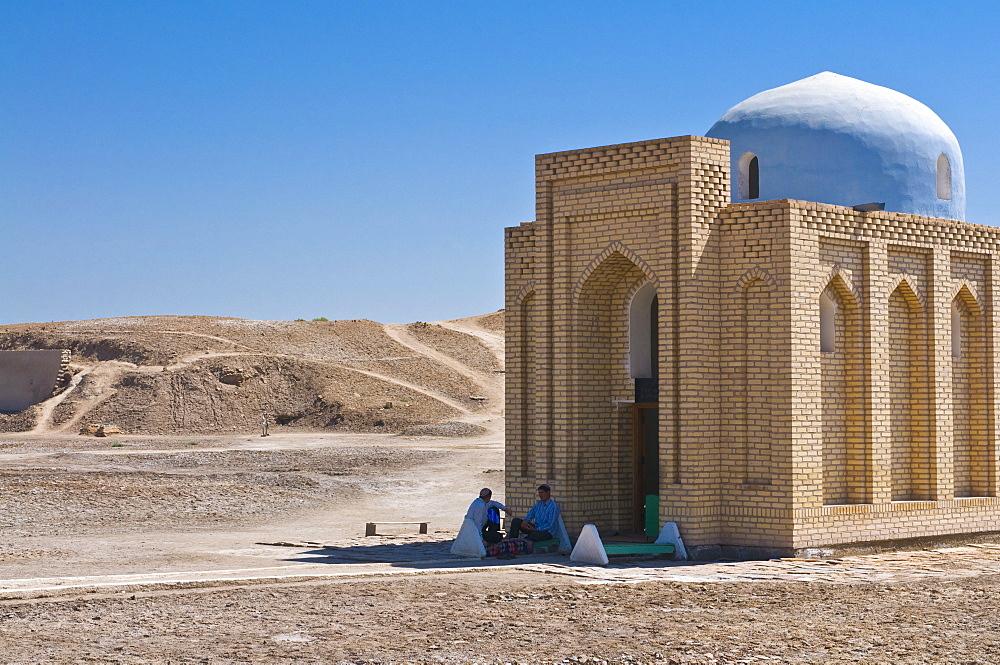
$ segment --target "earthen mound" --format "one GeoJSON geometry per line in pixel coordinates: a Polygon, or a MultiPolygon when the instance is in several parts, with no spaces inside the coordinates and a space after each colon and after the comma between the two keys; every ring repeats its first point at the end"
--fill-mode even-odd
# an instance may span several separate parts
{"type": "Polygon", "coordinates": [[[73,377],[67,390],[20,413],[0,416],[0,431],[73,432],[86,423],[115,424],[127,433],[141,434],[235,432],[257,432],[265,409],[274,427],[326,430],[401,432],[437,425],[467,435],[502,426],[503,392],[503,337],[501,312],[478,317],[433,323],[386,325],[368,320],[320,321],[254,321],[230,318],[162,316],[0,326],[0,349],[70,349],[73,377]]]}

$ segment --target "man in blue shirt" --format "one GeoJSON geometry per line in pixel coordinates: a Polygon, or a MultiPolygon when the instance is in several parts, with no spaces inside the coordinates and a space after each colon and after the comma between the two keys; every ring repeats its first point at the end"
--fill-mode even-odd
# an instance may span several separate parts
{"type": "Polygon", "coordinates": [[[512,519],[507,538],[517,538],[520,532],[524,532],[525,537],[535,542],[547,540],[554,538],[554,534],[558,532],[558,523],[560,512],[558,504],[550,498],[551,492],[549,485],[543,484],[538,487],[538,493],[539,499],[529,511],[524,519],[518,518],[512,519]]]}
{"type": "Polygon", "coordinates": [[[503,539],[499,531],[499,524],[489,519],[489,509],[502,510],[509,515],[513,513],[501,503],[491,500],[492,492],[489,488],[483,488],[478,498],[473,501],[464,518],[472,520],[482,536],[483,540],[489,543],[498,543],[503,539]]]}

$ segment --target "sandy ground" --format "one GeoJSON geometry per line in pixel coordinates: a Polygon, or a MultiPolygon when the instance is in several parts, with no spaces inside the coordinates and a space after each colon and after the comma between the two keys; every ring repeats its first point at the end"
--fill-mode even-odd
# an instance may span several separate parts
{"type": "MultiPolygon", "coordinates": [[[[478,439],[405,437],[393,435],[274,434],[268,437],[125,437],[101,439],[73,436],[56,439],[11,434],[0,440],[0,577],[45,577],[253,567],[280,561],[288,554],[284,549],[254,545],[259,542],[332,542],[362,536],[367,521],[429,521],[431,531],[457,529],[468,503],[485,484],[503,493],[501,440],[497,434],[478,439]]],[[[381,530],[402,535],[413,528],[401,527],[381,530]]]]}
{"type": "Polygon", "coordinates": [[[502,440],[495,434],[469,439],[282,433],[269,437],[125,437],[118,439],[5,434],[0,441],[0,663],[569,663],[1000,663],[1000,545],[981,544],[929,551],[847,557],[833,561],[687,562],[621,560],[602,568],[573,565],[564,555],[526,556],[510,561],[454,559],[447,545],[478,487],[490,484],[502,498],[502,440]],[[364,537],[365,521],[430,521],[430,534],[418,536],[411,527],[383,527],[377,537],[364,537]]]}

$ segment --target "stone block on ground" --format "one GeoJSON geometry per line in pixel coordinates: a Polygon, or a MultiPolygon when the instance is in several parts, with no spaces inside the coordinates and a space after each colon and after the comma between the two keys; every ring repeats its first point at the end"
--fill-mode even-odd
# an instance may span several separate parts
{"type": "Polygon", "coordinates": [[[571,562],[592,564],[599,565],[607,565],[609,560],[602,541],[595,524],[586,524],[581,531],[580,535],[570,557],[571,562]]]}
{"type": "Polygon", "coordinates": [[[465,519],[455,540],[451,548],[451,554],[456,556],[472,558],[481,558],[486,557],[487,553],[481,535],[474,522],[469,519],[465,519]]]}

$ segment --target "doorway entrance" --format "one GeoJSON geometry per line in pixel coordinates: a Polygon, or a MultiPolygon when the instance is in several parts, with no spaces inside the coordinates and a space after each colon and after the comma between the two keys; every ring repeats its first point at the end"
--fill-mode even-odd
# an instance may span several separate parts
{"type": "Polygon", "coordinates": [[[648,537],[657,537],[659,529],[659,441],[658,402],[647,402],[633,404],[633,495],[632,499],[633,529],[636,533],[644,533],[648,537]]]}

